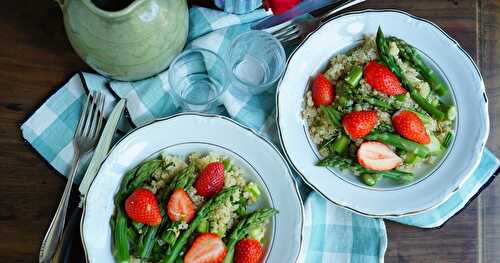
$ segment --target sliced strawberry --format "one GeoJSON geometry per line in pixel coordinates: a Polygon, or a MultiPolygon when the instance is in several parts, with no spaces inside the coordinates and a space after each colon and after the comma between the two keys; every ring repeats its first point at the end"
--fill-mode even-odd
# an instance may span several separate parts
{"type": "Polygon", "coordinates": [[[198,195],[209,198],[213,196],[219,192],[223,188],[224,184],[224,164],[221,162],[212,162],[207,165],[201,172],[197,178],[194,184],[198,195]]]}
{"type": "Polygon", "coordinates": [[[252,239],[242,239],[236,244],[235,249],[234,259],[234,263],[259,263],[261,258],[263,254],[263,250],[262,246],[259,241],[252,239]]]}
{"type": "Polygon", "coordinates": [[[348,113],[342,118],[342,122],[344,129],[349,136],[353,139],[358,139],[362,138],[371,132],[372,129],[376,126],[377,122],[377,113],[374,111],[360,111],[356,112],[352,112],[348,113]]]}
{"type": "Polygon", "coordinates": [[[184,258],[184,263],[219,263],[223,261],[226,254],[227,254],[227,250],[224,243],[221,238],[217,235],[212,233],[202,233],[196,237],[191,247],[186,254],[184,258]]]}
{"type": "Polygon", "coordinates": [[[396,75],[383,65],[378,63],[374,61],[371,61],[365,66],[363,74],[366,81],[374,89],[387,95],[392,96],[406,93],[407,91],[402,87],[400,82],[396,75]]]}
{"type": "Polygon", "coordinates": [[[157,200],[153,193],[149,190],[144,188],[138,188],[132,192],[132,194],[125,200],[125,210],[129,218],[137,222],[142,223],[148,225],[157,225],[161,223],[162,217],[160,212],[160,208],[157,200]]]}
{"type": "Polygon", "coordinates": [[[195,206],[193,202],[190,198],[187,192],[182,189],[178,189],[173,192],[167,204],[167,212],[168,216],[172,221],[177,222],[181,221],[189,223],[194,218],[195,214],[195,206]]]}
{"type": "Polygon", "coordinates": [[[364,167],[368,169],[379,171],[387,171],[392,169],[402,164],[402,159],[398,156],[386,145],[382,143],[374,141],[367,141],[362,143],[358,149],[357,154],[358,162],[364,167]]]}
{"type": "Polygon", "coordinates": [[[405,110],[401,110],[394,114],[392,118],[392,124],[397,133],[404,137],[408,139],[416,142],[420,144],[429,144],[431,141],[430,137],[421,119],[413,112],[405,110]]]}
{"type": "Polygon", "coordinates": [[[314,80],[311,87],[312,97],[314,103],[316,107],[318,107],[322,105],[331,105],[334,100],[335,96],[334,92],[335,94],[334,88],[328,79],[323,74],[319,74],[314,80]]]}

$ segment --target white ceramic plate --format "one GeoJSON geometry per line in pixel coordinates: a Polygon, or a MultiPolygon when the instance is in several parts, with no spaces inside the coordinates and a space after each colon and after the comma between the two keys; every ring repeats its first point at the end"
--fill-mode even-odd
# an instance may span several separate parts
{"type": "Polygon", "coordinates": [[[469,55],[461,48],[459,44],[433,23],[397,10],[366,10],[341,15],[330,20],[308,36],[304,42],[291,55],[285,72],[279,83],[276,97],[277,103],[277,120],[281,142],[286,156],[294,168],[311,187],[336,204],[368,216],[399,216],[420,213],[436,206],[447,200],[463,183],[471,174],[479,163],[489,131],[489,124],[487,102],[483,81],[478,69],[469,55]],[[427,61],[445,80],[452,89],[448,100],[454,101],[457,106],[458,112],[455,124],[455,138],[452,145],[441,161],[436,166],[421,172],[418,180],[411,184],[403,186],[386,185],[376,188],[363,187],[352,174],[333,169],[315,166],[319,156],[314,144],[310,141],[306,122],[301,117],[303,97],[306,91],[309,78],[324,70],[330,58],[355,46],[365,34],[375,35],[380,24],[386,36],[395,36],[401,38],[416,47],[427,61]]]}
{"type": "Polygon", "coordinates": [[[219,116],[187,113],[156,121],[133,131],[123,138],[111,151],[102,165],[87,195],[81,226],[82,239],[85,249],[88,262],[115,262],[111,253],[111,232],[109,221],[114,209],[113,198],[125,172],[139,164],[140,162],[165,150],[170,153],[184,156],[192,152],[215,152],[229,156],[239,166],[246,170],[249,179],[260,185],[264,198],[262,205],[279,209],[279,214],[274,217],[267,232],[266,261],[271,262],[295,262],[300,253],[302,243],[303,211],[302,202],[290,170],[285,160],[271,143],[254,132],[227,118],[219,116]]]}

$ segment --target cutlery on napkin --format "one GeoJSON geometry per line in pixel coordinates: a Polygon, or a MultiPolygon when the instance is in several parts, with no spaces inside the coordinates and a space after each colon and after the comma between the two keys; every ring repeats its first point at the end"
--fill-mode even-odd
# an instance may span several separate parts
{"type": "Polygon", "coordinates": [[[117,103],[109,116],[94,153],[84,176],[79,187],[80,197],[80,202],[73,212],[63,233],[62,242],[60,242],[53,259],[53,262],[67,262],[71,246],[72,241],[78,228],[78,223],[80,221],[86,196],[94,179],[97,174],[102,163],[105,159],[107,155],[111,145],[113,137],[117,129],[118,123],[125,109],[126,100],[122,99],[117,103]]]}

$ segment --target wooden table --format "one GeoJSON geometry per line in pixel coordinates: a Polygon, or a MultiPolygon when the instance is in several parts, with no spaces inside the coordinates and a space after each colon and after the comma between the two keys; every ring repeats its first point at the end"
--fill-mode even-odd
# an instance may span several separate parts
{"type": "MultiPolygon", "coordinates": [[[[56,4],[49,0],[30,1],[26,0],[3,1],[0,11],[0,169],[0,235],[0,262],[37,262],[40,243],[58,203],[66,180],[60,176],[37,156],[22,140],[19,128],[20,122],[56,87],[60,85],[79,69],[90,70],[73,51],[64,33],[61,13],[56,4]]],[[[386,262],[500,262],[500,200],[500,182],[491,185],[463,211],[451,219],[442,229],[424,230],[388,222],[389,246],[386,255],[386,262]]],[[[370,0],[354,9],[375,8],[397,8],[434,21],[461,43],[480,67],[486,84],[490,105],[491,132],[487,146],[500,157],[500,43],[500,0],[422,0],[416,1],[370,0]]],[[[209,0],[194,0],[190,2],[211,7],[209,0]]],[[[81,251],[76,250],[72,262],[80,262],[81,251]]]]}

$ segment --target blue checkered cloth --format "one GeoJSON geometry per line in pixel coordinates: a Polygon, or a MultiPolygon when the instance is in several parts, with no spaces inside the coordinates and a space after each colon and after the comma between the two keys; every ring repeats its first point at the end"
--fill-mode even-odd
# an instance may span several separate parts
{"type": "MultiPolygon", "coordinates": [[[[119,98],[127,98],[127,114],[128,122],[120,125],[122,131],[147,123],[155,119],[177,113],[179,109],[170,93],[170,87],[167,80],[167,73],[163,72],[156,76],[145,80],[134,82],[125,82],[109,81],[100,75],[81,73],[74,76],[43,103],[21,127],[23,136],[47,162],[63,175],[67,175],[73,156],[72,138],[78,121],[83,102],[89,90],[100,90],[107,95],[106,115],[119,98]]],[[[303,185],[302,191],[306,197],[305,208],[306,212],[304,252],[301,261],[308,262],[383,262],[387,241],[385,225],[383,220],[364,217],[335,206],[315,192],[311,192],[303,185]]],[[[195,47],[207,48],[217,53],[221,54],[238,34],[249,30],[249,24],[267,15],[262,9],[243,15],[233,15],[209,9],[195,7],[190,9],[190,28],[188,48],[195,47]]],[[[398,222],[424,228],[438,227],[463,208],[484,187],[494,178],[493,174],[499,166],[499,160],[487,149],[478,168],[461,189],[446,202],[438,207],[422,214],[393,219],[398,222]]],[[[276,128],[274,116],[275,100],[275,90],[260,95],[248,97],[234,97],[229,94],[224,101],[225,111],[222,113],[256,130],[272,139],[276,139],[276,128]]]]}

